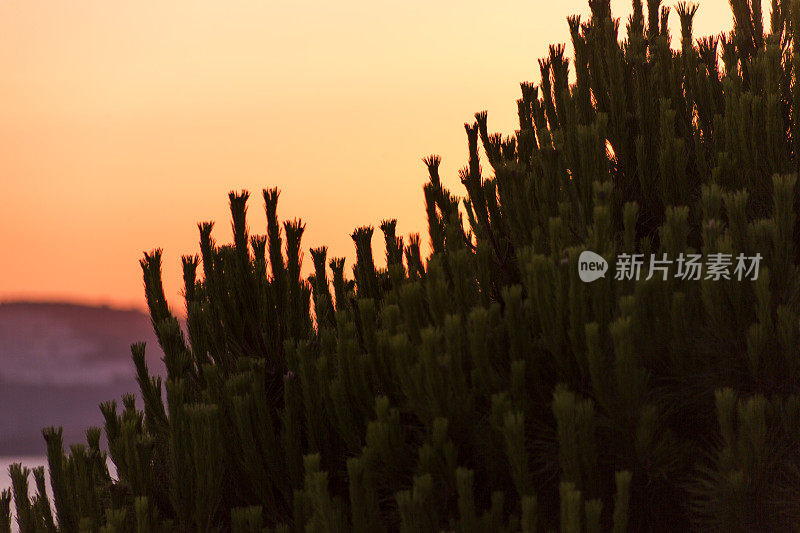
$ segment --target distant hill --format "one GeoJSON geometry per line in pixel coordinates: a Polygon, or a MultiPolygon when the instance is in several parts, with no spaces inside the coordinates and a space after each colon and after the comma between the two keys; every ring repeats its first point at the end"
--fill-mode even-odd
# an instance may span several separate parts
{"type": "Polygon", "coordinates": [[[40,428],[51,425],[64,425],[66,443],[83,441],[85,429],[93,425],[102,425],[102,417],[97,406],[100,402],[120,397],[122,393],[138,391],[129,349],[132,343],[142,341],[147,343],[148,362],[152,372],[163,374],[161,354],[147,315],[138,311],[65,303],[14,302],[0,304],[0,455],[40,454],[45,450],[40,428]]]}

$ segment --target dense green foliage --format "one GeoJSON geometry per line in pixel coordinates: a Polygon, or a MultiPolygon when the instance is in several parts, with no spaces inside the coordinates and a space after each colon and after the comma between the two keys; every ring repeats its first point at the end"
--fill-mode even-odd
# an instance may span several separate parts
{"type": "MultiPolygon", "coordinates": [[[[200,257],[184,257],[186,329],[168,307],[162,286],[160,250],[142,259],[147,301],[166,364],[166,381],[148,374],[142,344],[132,348],[144,406],[137,408],[133,394],[102,405],[108,449],[119,479],[109,476],[99,428],[65,454],[59,430],[45,430],[55,506],[51,515],[42,469],[33,472],[38,496],[26,499],[28,471],[12,468],[19,524],[27,531],[114,531],[459,531],[588,531],[666,530],[787,531],[800,528],[800,261],[797,170],[800,158],[800,3],[774,0],[766,34],[759,0],[732,0],[735,28],[731,34],[693,41],[694,6],[679,3],[680,45],[671,49],[666,8],[637,0],[623,41],[607,0],[591,0],[591,20],[568,19],[574,52],[572,85],[564,46],[554,46],[541,62],[541,83],[522,83],[518,130],[512,138],[488,133],[485,111],[466,127],[469,160],[459,175],[467,193],[463,201],[442,187],[435,155],[425,160],[431,178],[424,188],[432,254],[425,259],[417,235],[403,243],[392,220],[381,223],[387,266],[377,267],[372,254],[372,226],[353,232],[357,258],[349,280],[343,259],[328,260],[325,248],[310,250],[315,274],[301,278],[301,222],[278,222],[278,190],[264,190],[267,235],[250,235],[246,221],[247,193],[230,193],[234,243],[216,245],[210,223],[200,225],[200,257]],[[610,259],[620,253],[740,252],[764,256],[758,280],[615,280],[613,274],[587,285],[577,277],[577,255],[588,248],[610,259]]],[[[7,523],[10,494],[0,499],[0,532],[7,523]]]]}

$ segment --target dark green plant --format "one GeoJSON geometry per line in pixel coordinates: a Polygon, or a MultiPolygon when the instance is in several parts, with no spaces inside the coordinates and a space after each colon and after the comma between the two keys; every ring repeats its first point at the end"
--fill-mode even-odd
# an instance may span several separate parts
{"type": "MultiPolygon", "coordinates": [[[[694,42],[691,25],[697,6],[679,3],[680,43],[673,51],[667,24],[669,8],[635,0],[622,42],[608,0],[591,0],[591,19],[568,18],[575,60],[567,59],[564,46],[553,46],[540,62],[541,83],[522,83],[518,130],[510,137],[489,133],[485,111],[465,126],[470,158],[459,174],[467,195],[458,199],[440,181],[438,156],[425,158],[430,178],[424,189],[432,254],[424,260],[418,235],[402,241],[393,220],[382,222],[387,266],[379,268],[372,257],[372,226],[355,230],[356,262],[349,280],[343,258],[328,259],[325,247],[312,250],[313,275],[301,279],[301,222],[278,222],[278,190],[264,190],[267,235],[251,235],[246,222],[247,192],[230,194],[234,243],[215,244],[210,223],[200,224],[200,256],[183,257],[186,329],[168,307],[161,283],[161,251],[145,254],[142,262],[147,300],[168,373],[163,379],[149,375],[142,344],[132,348],[143,404],[137,408],[132,396],[102,405],[109,453],[120,479],[109,477],[96,429],[89,433],[89,445],[63,450],[60,431],[46,430],[56,518],[50,520],[43,487],[31,503],[25,496],[26,470],[12,470],[19,520],[24,530],[98,531],[661,531],[793,531],[800,525],[800,227],[796,173],[800,162],[800,3],[774,0],[766,31],[759,0],[732,0],[734,31],[694,42]],[[579,281],[576,257],[587,248],[610,258],[619,254],[739,253],[763,255],[758,281],[660,279],[579,281]]],[[[0,530],[8,516],[7,496],[0,498],[0,530]]]]}
{"type": "Polygon", "coordinates": [[[0,493],[0,532],[5,533],[10,533],[11,529],[11,502],[12,494],[11,490],[6,489],[0,493]]]}

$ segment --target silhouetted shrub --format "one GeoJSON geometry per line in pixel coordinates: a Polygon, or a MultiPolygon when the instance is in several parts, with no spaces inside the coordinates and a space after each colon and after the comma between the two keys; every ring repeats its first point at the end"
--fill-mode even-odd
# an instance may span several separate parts
{"type": "MultiPolygon", "coordinates": [[[[666,8],[636,0],[622,43],[608,1],[591,0],[591,20],[568,19],[575,58],[572,85],[564,46],[553,46],[541,63],[541,84],[523,83],[516,135],[489,134],[485,111],[466,127],[470,159],[459,175],[468,195],[462,201],[442,186],[436,155],[425,159],[430,178],[424,189],[432,254],[425,259],[418,236],[402,241],[393,220],[382,222],[387,266],[377,267],[372,255],[373,227],[353,231],[357,259],[349,279],[343,258],[328,260],[325,248],[311,250],[314,274],[301,279],[301,222],[278,222],[278,190],[264,190],[267,235],[250,235],[245,218],[248,193],[230,193],[234,242],[216,245],[210,223],[200,225],[200,256],[183,258],[187,323],[185,334],[163,295],[160,250],[143,256],[147,302],[167,366],[165,385],[146,369],[143,344],[132,349],[144,405],[137,408],[132,395],[102,405],[108,449],[120,479],[108,475],[98,428],[89,432],[88,444],[64,452],[59,430],[45,430],[56,517],[50,516],[42,472],[34,472],[39,496],[26,499],[28,471],[12,468],[18,517],[24,530],[147,531],[587,531],[668,530],[797,531],[800,518],[800,291],[797,205],[800,126],[800,2],[773,1],[768,34],[764,32],[759,0],[733,0],[734,33],[693,41],[694,6],[680,3],[680,48],[671,50],[666,8]],[[663,279],[616,280],[613,271],[590,284],[578,279],[578,255],[588,248],[609,259],[621,254],[741,254],[763,256],[757,280],[663,279]],[[481,169],[481,146],[490,172],[481,169]]],[[[0,530],[8,527],[8,493],[0,499],[0,530]]]]}

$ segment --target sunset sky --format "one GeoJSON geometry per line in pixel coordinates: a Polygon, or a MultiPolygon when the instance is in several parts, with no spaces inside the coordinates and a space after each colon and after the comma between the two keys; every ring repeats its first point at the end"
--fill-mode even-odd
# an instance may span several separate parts
{"type": "MultiPolygon", "coordinates": [[[[539,81],[537,58],[546,54],[548,43],[568,43],[567,14],[588,15],[588,4],[582,1],[308,1],[289,2],[231,0],[207,1],[10,0],[0,3],[0,237],[4,251],[0,265],[0,299],[66,300],[143,307],[142,284],[138,261],[144,249],[165,248],[164,280],[169,299],[180,310],[180,255],[197,252],[197,221],[215,220],[217,242],[230,239],[227,193],[233,189],[250,189],[249,220],[252,233],[266,232],[261,189],[274,186],[281,188],[280,217],[305,219],[304,250],[327,243],[331,255],[352,257],[350,233],[357,226],[397,217],[399,233],[421,232],[427,252],[422,187],[427,175],[420,158],[432,153],[441,154],[444,181],[461,195],[455,172],[465,163],[466,143],[463,125],[476,111],[488,109],[490,130],[513,134],[520,81],[539,81]]],[[[695,23],[695,37],[731,29],[731,17],[726,0],[702,2],[695,23]]],[[[627,19],[631,8],[628,1],[611,3],[615,15],[627,19]]],[[[680,32],[676,13],[670,25],[675,45],[680,32]]],[[[380,239],[375,239],[377,257],[382,257],[380,239]]]]}

